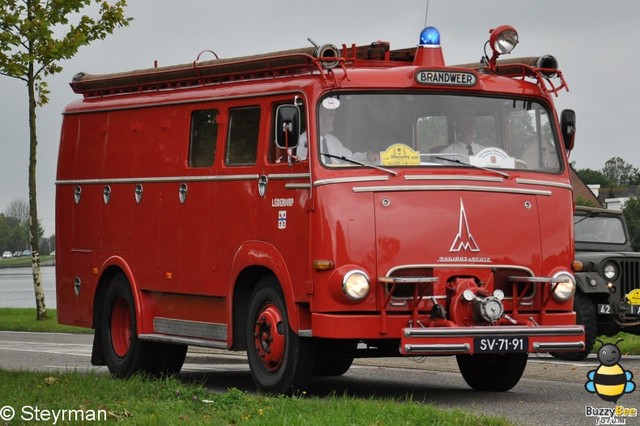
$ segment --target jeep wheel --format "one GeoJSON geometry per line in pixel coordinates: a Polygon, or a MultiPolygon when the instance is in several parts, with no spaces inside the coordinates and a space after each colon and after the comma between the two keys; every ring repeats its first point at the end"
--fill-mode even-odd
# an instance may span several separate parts
{"type": "Polygon", "coordinates": [[[577,352],[552,352],[551,355],[559,359],[570,361],[577,361],[585,359],[591,351],[595,343],[595,340],[598,334],[597,325],[597,308],[595,303],[590,300],[588,296],[581,292],[577,291],[574,298],[574,310],[576,313],[576,323],[585,327],[585,350],[577,352]]]}

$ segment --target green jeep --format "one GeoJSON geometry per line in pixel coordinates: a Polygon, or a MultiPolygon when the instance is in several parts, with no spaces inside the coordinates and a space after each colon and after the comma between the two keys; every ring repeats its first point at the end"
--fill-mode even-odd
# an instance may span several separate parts
{"type": "Polygon", "coordinates": [[[585,350],[581,352],[567,353],[553,353],[558,358],[568,360],[582,360],[591,352],[597,336],[602,335],[612,336],[621,331],[640,335],[640,254],[632,249],[623,212],[578,206],[574,215],[575,246],[576,260],[582,263],[582,270],[576,272],[577,287],[574,302],[574,309],[577,315],[577,323],[585,326],[585,350]]]}

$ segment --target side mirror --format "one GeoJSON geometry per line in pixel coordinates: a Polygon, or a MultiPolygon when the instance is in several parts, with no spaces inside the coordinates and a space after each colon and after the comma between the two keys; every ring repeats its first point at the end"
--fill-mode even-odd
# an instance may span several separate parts
{"type": "Polygon", "coordinates": [[[565,147],[567,151],[571,151],[574,146],[576,127],[576,115],[574,111],[568,109],[562,111],[561,118],[561,125],[562,135],[565,147]]]}
{"type": "Polygon", "coordinates": [[[283,149],[289,149],[297,147],[300,134],[300,117],[301,113],[299,107],[295,105],[279,105],[276,110],[275,133],[275,142],[277,147],[283,149]]]}

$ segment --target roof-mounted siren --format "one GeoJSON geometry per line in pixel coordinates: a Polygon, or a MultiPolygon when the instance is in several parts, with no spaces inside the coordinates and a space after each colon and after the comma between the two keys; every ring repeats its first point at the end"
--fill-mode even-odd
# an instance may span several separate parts
{"type": "Polygon", "coordinates": [[[418,45],[414,59],[414,65],[418,66],[433,67],[444,67],[445,65],[440,43],[440,33],[435,27],[429,26],[423,29],[420,34],[419,45],[418,45]]]}
{"type": "Polygon", "coordinates": [[[536,62],[536,67],[540,69],[540,73],[547,78],[553,78],[557,76],[558,63],[555,57],[551,55],[543,55],[538,58],[536,62]]]}
{"type": "Polygon", "coordinates": [[[331,44],[318,45],[310,38],[306,39],[316,48],[313,52],[313,57],[320,59],[319,61],[323,68],[328,69],[332,69],[336,67],[339,63],[340,52],[337,47],[331,44]]]}
{"type": "Polygon", "coordinates": [[[493,54],[489,61],[489,68],[495,72],[496,67],[496,63],[500,55],[509,54],[519,42],[518,32],[511,26],[507,25],[502,25],[494,29],[490,30],[490,38],[488,42],[492,50],[493,54]]]}

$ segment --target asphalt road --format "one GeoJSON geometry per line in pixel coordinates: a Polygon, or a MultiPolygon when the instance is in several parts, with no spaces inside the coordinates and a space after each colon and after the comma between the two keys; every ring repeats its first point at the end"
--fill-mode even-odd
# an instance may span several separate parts
{"type": "MultiPolygon", "coordinates": [[[[332,394],[366,398],[389,398],[427,403],[444,408],[458,408],[474,412],[505,416],[519,425],[598,425],[609,419],[586,416],[587,407],[614,408],[615,404],[601,400],[597,395],[588,393],[585,389],[587,373],[600,365],[595,357],[578,363],[561,362],[547,356],[531,356],[522,380],[513,390],[502,393],[478,392],[470,389],[461,377],[453,357],[374,359],[357,360],[353,367],[342,377],[313,379],[308,386],[308,394],[321,397],[332,394]]],[[[76,371],[106,373],[106,367],[94,367],[90,365],[92,335],[32,333],[0,332],[0,368],[10,370],[76,371]]],[[[191,348],[180,376],[182,380],[203,383],[214,392],[222,392],[231,387],[250,392],[256,392],[244,354],[196,348],[191,348]]],[[[640,357],[626,356],[620,362],[624,369],[633,372],[635,385],[640,386],[640,357]]],[[[619,406],[640,409],[640,389],[624,395],[618,401],[619,406]]],[[[640,425],[640,414],[636,417],[619,417],[613,420],[626,422],[616,424],[640,425]]]]}

